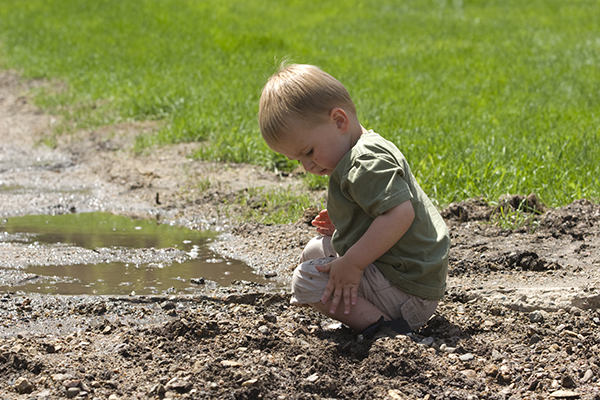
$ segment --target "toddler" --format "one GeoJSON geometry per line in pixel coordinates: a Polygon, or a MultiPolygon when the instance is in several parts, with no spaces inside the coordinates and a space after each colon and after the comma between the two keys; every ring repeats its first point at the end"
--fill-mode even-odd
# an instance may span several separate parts
{"type": "Polygon", "coordinates": [[[312,221],[320,235],[307,243],[292,279],[292,304],[309,305],[371,339],[382,328],[391,329],[397,333],[405,334],[426,324],[445,292],[450,240],[445,222],[416,181],[405,158],[396,146],[371,130],[367,130],[359,123],[355,106],[346,89],[339,81],[313,65],[291,65],[281,67],[268,81],[262,91],[259,110],[259,122],[262,136],[270,148],[292,160],[299,160],[308,173],[329,176],[327,207],[312,221]]]}

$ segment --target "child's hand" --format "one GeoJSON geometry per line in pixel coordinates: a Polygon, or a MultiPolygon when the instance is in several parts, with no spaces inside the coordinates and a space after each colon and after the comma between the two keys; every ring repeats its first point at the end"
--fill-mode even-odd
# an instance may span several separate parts
{"type": "Polygon", "coordinates": [[[312,225],[316,227],[317,232],[323,235],[328,236],[332,236],[334,231],[335,231],[335,227],[331,221],[328,214],[327,209],[323,209],[319,213],[311,223],[312,225]]]}
{"type": "Polygon", "coordinates": [[[337,310],[339,303],[343,298],[344,306],[344,314],[349,314],[352,306],[356,305],[358,289],[362,278],[363,269],[353,264],[346,261],[343,257],[333,260],[330,264],[316,266],[317,270],[324,272],[329,272],[330,277],[321,300],[321,304],[326,304],[331,296],[332,300],[330,308],[330,312],[333,316],[337,310]]]}

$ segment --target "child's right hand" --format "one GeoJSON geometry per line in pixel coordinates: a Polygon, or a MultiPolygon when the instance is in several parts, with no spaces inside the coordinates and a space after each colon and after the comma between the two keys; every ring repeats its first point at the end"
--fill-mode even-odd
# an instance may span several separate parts
{"type": "Polygon", "coordinates": [[[335,230],[335,226],[330,219],[328,213],[326,209],[319,211],[319,213],[311,223],[312,225],[316,227],[317,232],[323,235],[328,236],[332,236],[335,230]]]}

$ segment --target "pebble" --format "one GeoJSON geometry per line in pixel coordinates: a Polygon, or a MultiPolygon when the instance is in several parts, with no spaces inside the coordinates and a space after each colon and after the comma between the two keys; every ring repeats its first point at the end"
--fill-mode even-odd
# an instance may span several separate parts
{"type": "Polygon", "coordinates": [[[178,393],[186,393],[190,391],[192,389],[193,385],[188,379],[180,378],[176,378],[178,377],[172,379],[167,383],[165,388],[168,390],[172,390],[178,393]]]}
{"type": "Polygon", "coordinates": [[[586,383],[592,379],[594,375],[592,370],[588,369],[585,373],[581,381],[582,383],[586,383]]]}
{"type": "Polygon", "coordinates": [[[563,331],[566,327],[566,325],[565,324],[562,324],[558,325],[555,329],[555,330],[557,333],[563,331]]]}
{"type": "Polygon", "coordinates": [[[242,366],[242,364],[236,361],[229,360],[225,360],[220,362],[223,367],[237,367],[242,366]]]}
{"type": "Polygon", "coordinates": [[[484,367],[484,373],[488,376],[494,377],[498,375],[499,371],[498,367],[494,364],[489,364],[484,367]]]}
{"type": "Polygon", "coordinates": [[[267,333],[268,335],[269,329],[267,326],[263,325],[258,328],[258,330],[259,332],[266,335],[267,333]]]}
{"type": "Polygon", "coordinates": [[[324,329],[327,331],[334,331],[342,328],[342,323],[334,323],[327,325],[324,329]]]}
{"type": "Polygon", "coordinates": [[[477,377],[477,373],[476,371],[471,369],[469,369],[460,371],[467,379],[476,379],[477,377]]]}
{"type": "Polygon", "coordinates": [[[78,396],[80,392],[80,389],[77,387],[68,387],[66,393],[68,398],[72,398],[78,396]]]}
{"type": "Polygon", "coordinates": [[[276,323],[277,322],[277,318],[276,315],[272,314],[265,314],[263,317],[265,321],[272,323],[276,323]]]}
{"type": "Polygon", "coordinates": [[[57,382],[62,382],[66,380],[73,379],[74,379],[71,375],[59,373],[58,374],[54,374],[51,376],[54,381],[57,382]]]}
{"type": "Polygon", "coordinates": [[[561,379],[561,383],[562,387],[567,388],[571,388],[575,387],[575,383],[573,379],[570,375],[566,374],[564,375],[563,375],[561,379]]]}
{"type": "Polygon", "coordinates": [[[400,390],[396,389],[391,389],[388,391],[388,395],[391,399],[396,400],[404,400],[406,397],[400,390]]]}
{"type": "Polygon", "coordinates": [[[160,384],[156,384],[147,392],[148,397],[157,396],[161,398],[164,397],[165,392],[166,394],[166,389],[163,385],[159,383],[160,384]]]}
{"type": "Polygon", "coordinates": [[[535,310],[529,314],[529,318],[531,322],[536,323],[545,321],[544,320],[544,316],[542,312],[538,310],[535,310]]]}
{"type": "Polygon", "coordinates": [[[579,398],[580,394],[576,392],[567,390],[558,390],[550,394],[550,397],[557,398],[579,398]]]}
{"type": "Polygon", "coordinates": [[[67,380],[63,381],[63,385],[67,388],[81,387],[83,381],[74,379],[75,380],[67,380]]]}
{"type": "Polygon", "coordinates": [[[539,335],[535,334],[534,334],[530,337],[529,342],[530,345],[538,343],[541,341],[542,341],[542,339],[539,335]]]}
{"type": "Polygon", "coordinates": [[[453,353],[457,350],[455,349],[457,348],[448,346],[445,343],[440,346],[440,350],[447,353],[453,353]]]}
{"type": "Polygon", "coordinates": [[[34,387],[33,386],[31,382],[27,379],[23,377],[20,377],[15,381],[14,386],[18,393],[23,394],[32,392],[34,387]]]}
{"type": "Polygon", "coordinates": [[[241,386],[244,387],[252,386],[256,384],[258,381],[259,380],[255,378],[243,382],[241,386]]]}
{"type": "Polygon", "coordinates": [[[434,342],[434,338],[432,337],[426,337],[418,343],[418,344],[426,346],[431,346],[434,342]]]}
{"type": "Polygon", "coordinates": [[[307,381],[311,383],[313,383],[317,381],[319,379],[319,375],[316,373],[304,379],[307,381]]]}
{"type": "Polygon", "coordinates": [[[469,361],[470,361],[474,359],[474,355],[471,353],[467,353],[460,356],[459,355],[459,360],[464,361],[462,362],[469,361]]]}

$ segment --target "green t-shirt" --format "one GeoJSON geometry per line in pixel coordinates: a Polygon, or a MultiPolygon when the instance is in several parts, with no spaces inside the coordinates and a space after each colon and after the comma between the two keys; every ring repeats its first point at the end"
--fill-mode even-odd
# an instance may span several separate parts
{"type": "Polygon", "coordinates": [[[450,241],[447,226],[437,210],[416,181],[404,156],[395,145],[371,130],[361,136],[354,147],[343,158],[330,176],[327,205],[329,215],[336,228],[332,238],[332,244],[338,255],[344,255],[347,250],[362,237],[374,219],[388,210],[410,199],[414,209],[415,217],[409,229],[398,242],[374,263],[392,284],[407,293],[428,299],[441,299],[445,293],[450,241]]]}

